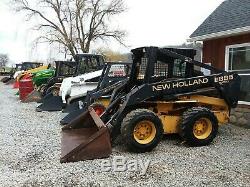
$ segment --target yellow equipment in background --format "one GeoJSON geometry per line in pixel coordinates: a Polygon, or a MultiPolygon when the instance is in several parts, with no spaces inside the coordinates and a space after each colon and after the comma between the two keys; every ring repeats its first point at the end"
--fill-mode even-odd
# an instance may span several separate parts
{"type": "Polygon", "coordinates": [[[23,72],[17,76],[17,81],[18,81],[23,77],[26,75],[32,75],[32,73],[35,73],[42,70],[48,69],[48,65],[44,65],[33,69],[28,70],[23,72]]]}

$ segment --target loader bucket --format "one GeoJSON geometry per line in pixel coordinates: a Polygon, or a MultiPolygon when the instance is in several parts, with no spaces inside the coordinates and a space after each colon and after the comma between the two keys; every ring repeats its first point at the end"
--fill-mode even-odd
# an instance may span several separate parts
{"type": "Polygon", "coordinates": [[[47,94],[40,100],[40,103],[43,103],[44,100],[48,99],[48,98],[53,96],[53,94],[51,93],[47,94]]]}
{"type": "Polygon", "coordinates": [[[49,93],[51,94],[46,95],[42,100],[42,104],[39,105],[36,110],[37,112],[46,111],[61,111],[62,109],[63,102],[62,101],[61,96],[53,96],[53,94],[49,93]]]}
{"type": "Polygon", "coordinates": [[[79,109],[79,103],[78,102],[74,102],[74,103],[69,104],[63,109],[63,113],[70,113],[79,109]]]}
{"type": "Polygon", "coordinates": [[[109,131],[98,115],[96,114],[92,108],[91,108],[67,125],[62,128],[61,137],[61,157],[60,161],[61,163],[81,161],[92,159],[103,158],[108,157],[111,153],[111,144],[109,131]]]}
{"type": "Polygon", "coordinates": [[[76,111],[71,112],[63,118],[60,122],[61,125],[65,125],[68,124],[79,116],[84,112],[86,111],[86,108],[81,108],[83,109],[74,110],[76,111]]]}
{"type": "Polygon", "coordinates": [[[38,90],[33,90],[22,102],[26,103],[31,102],[37,102],[41,100],[41,96],[40,92],[36,91],[38,90]]]}
{"type": "MultiPolygon", "coordinates": [[[[77,118],[88,109],[87,108],[86,106],[80,109],[78,107],[78,109],[71,112],[63,118],[60,122],[61,125],[65,125],[70,123],[72,121],[77,118]]],[[[97,106],[95,107],[94,105],[93,108],[98,116],[101,116],[104,111],[97,106]]]]}
{"type": "Polygon", "coordinates": [[[2,79],[1,77],[1,82],[5,82],[3,81],[8,77],[3,77],[2,79]]]}
{"type": "Polygon", "coordinates": [[[4,84],[8,85],[13,84],[15,80],[11,78],[11,79],[4,84]]]}
{"type": "Polygon", "coordinates": [[[5,83],[9,81],[11,78],[9,77],[3,77],[1,80],[1,82],[5,83]]]}

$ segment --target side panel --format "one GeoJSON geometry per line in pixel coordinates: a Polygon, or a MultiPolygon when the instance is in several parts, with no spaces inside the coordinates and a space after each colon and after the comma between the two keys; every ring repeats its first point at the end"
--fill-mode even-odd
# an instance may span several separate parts
{"type": "Polygon", "coordinates": [[[217,89],[221,93],[221,97],[226,101],[228,106],[232,107],[236,107],[238,100],[240,80],[239,76],[237,74],[229,73],[224,72],[224,73],[207,76],[201,76],[193,78],[181,79],[170,81],[159,82],[151,84],[146,84],[139,86],[141,87],[136,87],[126,96],[126,100],[123,104],[123,108],[130,105],[135,105],[143,101],[151,100],[149,99],[154,98],[162,98],[162,100],[169,101],[173,100],[178,95],[187,95],[187,93],[192,93],[193,96],[198,90],[212,87],[217,89]]]}
{"type": "MultiPolygon", "coordinates": [[[[178,126],[181,121],[181,119],[183,112],[181,112],[183,108],[187,108],[184,111],[192,107],[198,107],[200,106],[210,108],[214,113],[218,120],[219,124],[220,125],[228,123],[229,117],[229,110],[227,105],[223,99],[198,95],[191,95],[193,96],[183,97],[179,97],[177,101],[161,102],[157,102],[155,106],[156,106],[157,110],[157,114],[161,120],[163,125],[164,132],[165,134],[169,134],[178,133],[178,126]]],[[[150,109],[154,111],[154,107],[150,107],[150,109]]],[[[150,102],[149,104],[150,106],[154,103],[150,102]]]]}

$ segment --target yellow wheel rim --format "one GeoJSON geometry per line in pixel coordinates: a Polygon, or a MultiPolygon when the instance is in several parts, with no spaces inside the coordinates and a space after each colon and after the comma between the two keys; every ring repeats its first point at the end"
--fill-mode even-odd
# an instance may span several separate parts
{"type": "Polygon", "coordinates": [[[194,136],[198,139],[205,139],[211,134],[212,130],[212,124],[210,120],[206,118],[200,118],[200,119],[196,121],[193,127],[193,132],[194,136]]]}
{"type": "Polygon", "coordinates": [[[155,138],[156,134],[156,129],[154,123],[153,123],[150,121],[145,120],[140,122],[135,126],[133,133],[134,137],[134,138],[138,143],[143,144],[147,144],[149,143],[155,138]]]}

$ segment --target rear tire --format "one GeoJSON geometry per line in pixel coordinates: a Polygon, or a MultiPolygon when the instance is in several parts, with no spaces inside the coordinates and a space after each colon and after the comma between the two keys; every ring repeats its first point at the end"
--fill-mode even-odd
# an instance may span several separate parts
{"type": "Polygon", "coordinates": [[[194,107],[184,112],[179,127],[179,132],[180,136],[184,139],[187,144],[191,146],[204,146],[210,144],[216,136],[218,131],[218,121],[216,117],[213,112],[212,113],[209,109],[202,107],[194,107]]]}
{"type": "Polygon", "coordinates": [[[163,126],[161,121],[155,113],[149,110],[145,109],[138,109],[132,111],[126,115],[126,116],[123,120],[121,126],[121,133],[127,146],[131,151],[136,152],[148,152],[155,148],[157,146],[161,139],[163,134],[163,126]]]}

